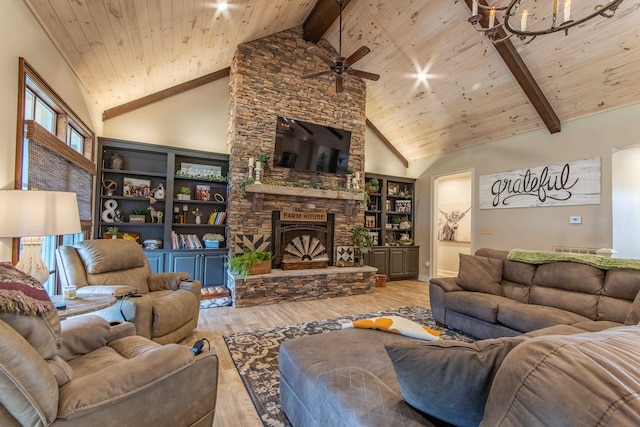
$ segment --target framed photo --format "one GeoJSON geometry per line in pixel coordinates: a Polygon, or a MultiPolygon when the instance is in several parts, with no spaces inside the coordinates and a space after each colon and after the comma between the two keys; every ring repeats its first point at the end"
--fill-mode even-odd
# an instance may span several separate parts
{"type": "Polygon", "coordinates": [[[151,192],[151,184],[150,180],[146,180],[128,177],[123,177],[123,196],[128,197],[146,197],[150,196],[151,192]]]}
{"type": "Polygon", "coordinates": [[[207,176],[221,176],[222,170],[220,166],[208,165],[189,163],[181,163],[181,172],[195,177],[200,176],[206,177],[207,176]]]}
{"type": "Polygon", "coordinates": [[[388,183],[388,195],[397,195],[399,192],[399,184],[397,183],[390,183],[392,182],[388,183]]]}
{"type": "Polygon", "coordinates": [[[209,185],[197,185],[196,188],[196,200],[208,201],[211,200],[211,190],[209,185]]]}
{"type": "Polygon", "coordinates": [[[410,213],[411,211],[411,201],[409,200],[397,200],[395,203],[395,210],[398,212],[406,213],[410,213]]]}

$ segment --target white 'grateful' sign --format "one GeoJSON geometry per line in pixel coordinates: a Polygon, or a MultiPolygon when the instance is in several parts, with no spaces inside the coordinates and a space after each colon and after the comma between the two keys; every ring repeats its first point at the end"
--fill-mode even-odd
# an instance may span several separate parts
{"type": "Polygon", "coordinates": [[[479,183],[479,209],[555,206],[601,204],[601,158],[596,158],[588,159],[518,170],[497,173],[480,176],[479,183]]]}

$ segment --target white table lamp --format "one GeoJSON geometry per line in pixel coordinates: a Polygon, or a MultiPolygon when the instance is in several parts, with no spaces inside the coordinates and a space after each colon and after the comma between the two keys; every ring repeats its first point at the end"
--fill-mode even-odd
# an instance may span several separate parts
{"type": "Polygon", "coordinates": [[[74,234],[81,232],[76,194],[71,192],[41,191],[0,190],[0,207],[2,211],[0,218],[0,237],[20,237],[23,250],[16,268],[33,277],[42,283],[48,279],[49,271],[42,259],[41,252],[42,236],[74,234]]]}

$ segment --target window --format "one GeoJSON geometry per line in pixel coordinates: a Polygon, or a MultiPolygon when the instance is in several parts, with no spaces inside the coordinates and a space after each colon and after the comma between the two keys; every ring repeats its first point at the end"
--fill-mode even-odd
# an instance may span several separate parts
{"type": "MultiPolygon", "coordinates": [[[[16,184],[16,188],[58,191],[71,191],[77,193],[81,223],[83,232],[75,235],[63,236],[45,236],[42,248],[42,257],[50,271],[56,271],[55,250],[59,245],[76,243],[89,236],[92,228],[92,216],[93,184],[96,172],[96,166],[94,161],[95,137],[93,133],[56,93],[29,65],[24,59],[20,58],[19,89],[19,111],[24,113],[18,115],[19,128],[16,146],[17,166],[16,175],[22,178],[16,184]]],[[[55,274],[50,276],[44,287],[51,295],[60,293],[55,274]]],[[[13,262],[17,261],[20,248],[14,239],[13,262]]]]}

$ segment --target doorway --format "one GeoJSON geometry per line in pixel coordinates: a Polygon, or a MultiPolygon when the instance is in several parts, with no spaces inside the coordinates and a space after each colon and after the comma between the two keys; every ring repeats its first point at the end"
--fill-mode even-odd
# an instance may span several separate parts
{"type": "Polygon", "coordinates": [[[432,250],[431,271],[432,277],[452,277],[458,275],[459,254],[470,254],[472,245],[472,235],[471,231],[472,217],[472,170],[434,177],[432,188],[433,199],[432,208],[432,250]]]}
{"type": "Polygon", "coordinates": [[[623,258],[640,259],[640,246],[637,242],[640,238],[640,201],[640,170],[638,166],[640,162],[640,144],[613,151],[612,157],[612,238],[613,248],[618,252],[617,256],[623,258]]]}

